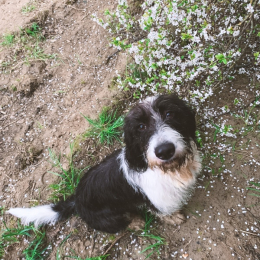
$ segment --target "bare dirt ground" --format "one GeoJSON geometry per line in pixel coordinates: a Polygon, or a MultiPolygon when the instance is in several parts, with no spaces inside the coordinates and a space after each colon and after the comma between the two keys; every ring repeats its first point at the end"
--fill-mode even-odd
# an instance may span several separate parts
{"type": "MultiPolygon", "coordinates": [[[[117,70],[123,73],[127,61],[124,54],[120,53],[107,60],[116,50],[108,46],[108,33],[90,19],[92,13],[102,13],[106,9],[115,9],[117,1],[90,0],[86,1],[36,1],[36,9],[26,14],[21,13],[22,7],[27,4],[28,0],[0,0],[0,35],[18,31],[20,27],[25,27],[35,21],[42,26],[46,40],[41,45],[46,53],[58,55],[56,60],[47,59],[30,61],[28,66],[12,47],[0,47],[0,62],[14,60],[10,70],[2,69],[0,74],[0,206],[6,209],[17,206],[29,206],[48,203],[49,190],[48,185],[56,181],[56,177],[49,172],[52,168],[48,158],[48,147],[61,154],[69,154],[69,142],[87,129],[88,124],[81,114],[95,118],[104,106],[109,105],[118,93],[115,89],[110,87],[117,70]]],[[[219,173],[214,175],[205,168],[199,179],[197,188],[190,202],[183,208],[188,221],[179,226],[172,227],[156,221],[151,232],[165,238],[166,244],[161,248],[160,255],[152,254],[151,259],[248,259],[252,260],[260,259],[260,244],[259,227],[260,221],[259,198],[250,195],[246,187],[250,186],[249,181],[259,179],[260,166],[254,163],[260,159],[259,143],[260,137],[259,131],[252,131],[244,135],[239,136],[235,141],[237,149],[225,152],[225,161],[215,159],[216,163],[212,164],[212,158],[206,158],[205,163],[219,173]]],[[[139,253],[149,245],[150,241],[129,231],[114,235],[105,234],[90,229],[76,216],[65,222],[46,228],[50,254],[45,259],[56,259],[57,249],[65,260],[67,255],[85,258],[99,256],[107,251],[108,259],[145,259],[146,253],[139,253]],[[70,236],[61,246],[61,242],[70,234],[70,236]]],[[[212,97],[210,101],[218,105],[227,105],[231,108],[234,100],[229,93],[241,93],[245,103],[249,103],[253,92],[247,87],[250,82],[246,79],[232,84],[228,90],[212,97]]],[[[89,160],[83,157],[90,153],[100,159],[115,148],[106,148],[96,151],[94,142],[87,140],[81,144],[77,162],[86,167],[89,160]]],[[[4,259],[23,259],[21,253],[26,245],[26,240],[8,248],[4,259]]],[[[5,214],[2,218],[9,224],[14,224],[17,220],[5,214]]],[[[223,118],[233,121],[231,114],[224,114],[223,118]]],[[[205,130],[203,119],[199,125],[201,131],[205,130]]],[[[216,146],[221,144],[216,141],[216,146]]]]}

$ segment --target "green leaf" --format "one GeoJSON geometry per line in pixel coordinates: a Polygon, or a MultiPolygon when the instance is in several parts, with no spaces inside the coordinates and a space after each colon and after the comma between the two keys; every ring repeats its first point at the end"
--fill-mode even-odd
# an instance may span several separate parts
{"type": "Polygon", "coordinates": [[[151,68],[156,69],[158,68],[158,65],[155,63],[154,62],[151,66],[151,68]]]}
{"type": "Polygon", "coordinates": [[[219,54],[215,55],[215,56],[217,60],[222,60],[224,57],[224,55],[222,54],[219,54]]]}

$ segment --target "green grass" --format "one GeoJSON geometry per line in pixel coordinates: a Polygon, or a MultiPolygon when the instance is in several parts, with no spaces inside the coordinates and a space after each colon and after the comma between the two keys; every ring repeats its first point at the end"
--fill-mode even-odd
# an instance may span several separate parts
{"type": "Polygon", "coordinates": [[[166,244],[165,239],[161,237],[158,235],[151,234],[148,234],[144,235],[139,235],[155,242],[153,243],[152,243],[143,250],[142,249],[141,253],[144,253],[148,251],[148,253],[146,257],[146,259],[151,257],[154,253],[157,253],[159,257],[160,255],[160,251],[161,247],[165,245],[166,244]]]}
{"type": "Polygon", "coordinates": [[[39,38],[40,35],[40,38],[44,36],[41,35],[41,29],[39,25],[35,22],[33,22],[31,26],[23,29],[21,30],[21,34],[24,35],[24,34],[35,37],[35,38],[39,38]]]}
{"type": "Polygon", "coordinates": [[[43,245],[45,245],[46,236],[45,231],[40,231],[35,229],[33,231],[34,233],[34,237],[32,241],[31,241],[29,245],[23,252],[24,255],[26,260],[42,260],[45,252],[46,252],[47,247],[43,247],[43,245]]]}
{"type": "Polygon", "coordinates": [[[37,43],[33,46],[26,46],[25,48],[27,51],[27,55],[25,59],[27,63],[28,62],[32,60],[41,60],[54,59],[58,56],[55,54],[46,54],[42,48],[40,47],[38,43],[37,43]]]}
{"type": "Polygon", "coordinates": [[[1,43],[2,46],[11,46],[14,42],[14,38],[16,37],[12,34],[7,34],[3,36],[3,41],[1,43]]]}
{"type": "Polygon", "coordinates": [[[146,258],[146,259],[151,257],[154,253],[157,253],[159,258],[160,254],[160,251],[161,247],[165,245],[166,243],[165,239],[158,235],[152,234],[151,231],[151,225],[154,221],[155,218],[154,215],[147,211],[145,211],[145,226],[142,233],[139,236],[146,238],[150,243],[151,244],[141,251],[141,253],[147,253],[146,258]]]}
{"type": "Polygon", "coordinates": [[[26,5],[22,7],[21,11],[24,15],[25,14],[29,13],[35,10],[36,6],[30,3],[26,4],[26,5]]]}
{"type": "Polygon", "coordinates": [[[23,49],[25,52],[25,57],[24,62],[28,63],[32,60],[39,60],[56,59],[57,55],[55,54],[46,54],[40,45],[40,42],[44,40],[44,36],[42,35],[40,26],[36,23],[34,21],[30,27],[22,29],[20,35],[21,35],[20,40],[20,41],[24,48],[23,49]]]}
{"type": "Polygon", "coordinates": [[[259,116],[256,110],[256,113],[254,113],[255,108],[258,106],[258,103],[260,99],[260,96],[255,96],[255,101],[251,103],[251,104],[246,110],[242,105],[241,107],[242,113],[238,114],[239,113],[231,113],[234,117],[242,120],[244,124],[244,127],[247,128],[247,132],[249,132],[253,130],[253,129],[257,127],[257,123],[259,119],[259,116]],[[248,123],[251,121],[251,124],[248,123]]]}
{"type": "Polygon", "coordinates": [[[32,40],[30,37],[31,37],[37,40],[43,40],[44,38],[41,33],[41,29],[39,25],[35,22],[33,22],[30,26],[20,30],[19,34],[15,36],[14,34],[7,34],[3,36],[3,40],[1,43],[2,46],[10,46],[14,44],[15,42],[20,43],[26,44],[32,40]],[[16,42],[15,40],[16,38],[16,42]]]}
{"type": "Polygon", "coordinates": [[[42,43],[45,39],[44,34],[43,36],[42,30],[39,24],[34,22],[28,26],[24,28],[20,28],[20,31],[14,34],[10,34],[3,36],[3,41],[0,45],[7,46],[12,46],[14,52],[11,60],[7,61],[2,61],[0,68],[6,70],[9,68],[14,69],[21,64],[25,63],[29,65],[31,61],[38,60],[46,60],[50,59],[55,60],[57,59],[57,54],[47,54],[42,47],[42,43]]]}
{"type": "Polygon", "coordinates": [[[196,136],[196,140],[199,147],[203,147],[203,143],[200,132],[198,131],[200,130],[196,130],[195,134],[196,136]]]}
{"type": "Polygon", "coordinates": [[[145,225],[143,230],[144,234],[149,234],[151,230],[150,228],[152,223],[154,222],[155,218],[155,216],[145,209],[144,211],[145,225]]]}
{"type": "Polygon", "coordinates": [[[245,189],[250,190],[256,192],[254,193],[249,193],[249,195],[255,196],[260,198],[260,182],[256,183],[257,182],[249,182],[252,186],[253,187],[248,187],[245,189]]]}
{"type": "Polygon", "coordinates": [[[2,69],[8,68],[11,64],[11,62],[5,61],[4,61],[0,64],[0,68],[4,68],[2,69]]]}
{"type": "Polygon", "coordinates": [[[43,257],[46,252],[46,247],[42,246],[46,244],[46,238],[45,231],[41,231],[37,229],[32,225],[26,226],[22,226],[18,221],[17,227],[14,227],[10,228],[6,226],[5,222],[3,223],[5,228],[1,228],[0,247],[0,258],[4,257],[5,249],[5,248],[19,242],[23,238],[30,241],[28,246],[22,252],[26,260],[38,260],[43,259],[43,257]]]}
{"type": "Polygon", "coordinates": [[[118,115],[117,111],[109,111],[109,108],[104,108],[102,112],[99,114],[98,119],[94,120],[90,119],[89,117],[85,116],[84,117],[89,123],[91,126],[89,130],[84,134],[84,137],[94,137],[98,139],[99,143],[103,144],[107,144],[110,145],[116,140],[120,141],[120,136],[122,135],[123,117],[118,115]]]}
{"type": "Polygon", "coordinates": [[[20,223],[19,222],[17,228],[11,228],[7,227],[5,222],[3,222],[5,229],[1,228],[0,247],[0,257],[3,257],[4,255],[4,249],[9,246],[19,241],[18,238],[18,236],[30,236],[30,233],[29,233],[32,229],[32,227],[24,227],[20,225],[20,223]]]}
{"type": "Polygon", "coordinates": [[[66,159],[67,159],[69,163],[69,168],[65,170],[61,162],[61,156],[57,156],[50,148],[49,151],[49,155],[52,162],[53,166],[59,170],[59,173],[51,171],[49,172],[59,177],[60,178],[58,183],[52,184],[49,186],[53,191],[49,199],[54,201],[54,202],[58,201],[61,196],[64,200],[69,196],[73,194],[80,180],[81,176],[81,174],[87,167],[81,170],[77,169],[74,165],[73,160],[73,155],[74,143],[70,143],[70,153],[67,157],[66,159]]]}

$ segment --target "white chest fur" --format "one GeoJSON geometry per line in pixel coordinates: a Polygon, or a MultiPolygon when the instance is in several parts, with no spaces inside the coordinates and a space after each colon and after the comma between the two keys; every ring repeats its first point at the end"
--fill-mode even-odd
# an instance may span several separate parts
{"type": "Polygon", "coordinates": [[[148,168],[144,173],[139,173],[128,168],[128,166],[124,158],[124,152],[123,150],[119,158],[121,161],[121,166],[127,180],[130,185],[135,189],[139,189],[142,193],[146,195],[151,202],[162,214],[166,215],[171,214],[176,211],[180,209],[184,202],[190,197],[192,189],[195,185],[197,176],[201,168],[200,158],[196,149],[192,161],[187,162],[186,166],[177,171],[164,173],[160,168],[148,168]]]}
{"type": "Polygon", "coordinates": [[[157,168],[153,169],[149,169],[145,172],[140,174],[135,174],[131,176],[135,184],[149,199],[154,206],[163,214],[167,215],[172,213],[180,209],[182,205],[188,198],[190,194],[191,190],[195,183],[195,178],[193,178],[188,181],[182,181],[179,172],[171,173],[163,173],[160,169],[157,168]]]}

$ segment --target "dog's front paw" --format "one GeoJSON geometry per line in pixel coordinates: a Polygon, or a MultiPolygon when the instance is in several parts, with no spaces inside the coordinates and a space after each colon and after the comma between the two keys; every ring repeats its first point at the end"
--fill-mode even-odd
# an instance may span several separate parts
{"type": "Polygon", "coordinates": [[[131,230],[137,231],[143,229],[144,229],[145,223],[145,221],[143,219],[139,218],[135,217],[137,218],[134,218],[132,222],[129,224],[128,228],[131,230]]]}
{"type": "Polygon", "coordinates": [[[186,217],[181,213],[179,211],[177,212],[176,212],[169,216],[164,216],[160,217],[162,221],[166,224],[173,225],[179,225],[185,222],[186,221],[186,217]]]}

